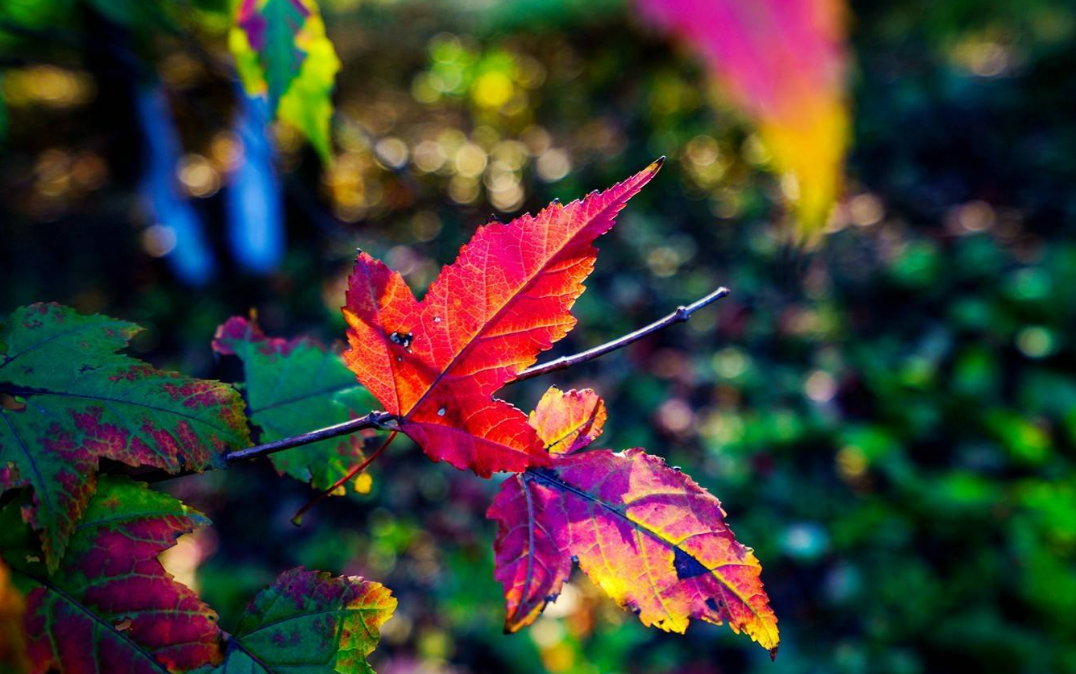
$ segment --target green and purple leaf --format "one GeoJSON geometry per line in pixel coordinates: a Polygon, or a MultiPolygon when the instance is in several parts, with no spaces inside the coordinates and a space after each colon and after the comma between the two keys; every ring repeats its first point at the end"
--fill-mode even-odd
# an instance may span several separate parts
{"type": "MultiPolygon", "coordinates": [[[[559,594],[575,559],[583,571],[621,606],[636,612],[643,624],[683,633],[692,618],[716,624],[727,622],[734,631],[746,633],[774,654],[779,642],[777,622],[760,580],[761,566],[750,549],[737,542],[727,524],[719,501],[687,476],[639,448],[617,453],[607,450],[553,455],[551,467],[534,468],[506,480],[486,515],[499,523],[495,548],[498,579],[504,587],[507,605],[506,631],[515,631],[535,620],[549,600],[559,594]]],[[[566,427],[541,429],[542,438],[561,437],[566,427]]],[[[545,416],[566,423],[585,414],[545,416]]]]}
{"type": "Polygon", "coordinates": [[[303,674],[373,674],[366,659],[380,640],[380,628],[392,615],[398,602],[384,585],[357,577],[332,577],[326,572],[308,571],[300,567],[283,573],[271,587],[259,593],[245,611],[234,634],[228,639],[226,661],[212,672],[219,674],[242,672],[252,674],[275,674],[279,672],[299,672],[303,674]]]}
{"type": "Polygon", "coordinates": [[[86,504],[94,492],[99,459],[105,458],[132,466],[150,466],[172,473],[220,465],[224,451],[250,444],[242,398],[232,386],[158,370],[143,362],[119,353],[140,329],[134,324],[98,315],[86,316],[56,304],[36,304],[13,311],[0,331],[0,452],[0,494],[15,488],[30,487],[34,495],[23,516],[40,533],[49,568],[55,570],[86,504]]]}
{"type": "Polygon", "coordinates": [[[185,586],[175,581],[156,558],[180,536],[208,523],[205,517],[165,494],[150,490],[146,485],[115,476],[102,476],[83,518],[70,538],[69,549],[59,569],[50,573],[40,558],[38,543],[22,523],[16,503],[0,512],[0,546],[20,588],[28,591],[25,624],[32,673],[39,674],[54,670],[66,674],[159,674],[186,671],[221,661],[220,638],[216,614],[185,586]]]}
{"type": "Polygon", "coordinates": [[[238,72],[248,96],[267,96],[270,112],[299,129],[311,142],[323,160],[328,161],[331,154],[329,125],[332,113],[331,93],[340,63],[328,38],[315,0],[240,0],[236,5],[236,12],[228,43],[235,58],[238,72]]]}
{"type": "MultiPolygon", "coordinates": [[[[308,339],[286,340],[266,337],[253,319],[234,317],[219,327],[212,346],[217,353],[237,356],[243,361],[246,394],[251,422],[261,428],[261,442],[272,441],[347,421],[375,409],[378,402],[356,380],[338,352],[308,339]]],[[[319,490],[328,488],[363,459],[362,440],[358,434],[309,444],[272,455],[271,460],[278,471],[310,484],[319,490]]]]}

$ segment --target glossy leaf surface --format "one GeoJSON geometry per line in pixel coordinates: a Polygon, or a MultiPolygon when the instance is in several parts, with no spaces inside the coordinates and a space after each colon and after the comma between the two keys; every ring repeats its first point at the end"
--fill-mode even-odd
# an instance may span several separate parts
{"type": "MultiPolygon", "coordinates": [[[[359,384],[338,353],[309,339],[286,340],[267,337],[253,320],[234,316],[219,328],[212,346],[217,353],[237,355],[243,361],[245,377],[244,387],[251,421],[261,428],[261,442],[274,441],[345,421],[364,414],[378,406],[376,400],[359,384]]],[[[362,437],[356,434],[314,443],[271,455],[271,460],[278,471],[310,484],[317,489],[327,489],[363,458],[362,437]]]]}
{"type": "Polygon", "coordinates": [[[10,506],[0,513],[0,544],[19,584],[28,591],[25,627],[33,673],[40,674],[54,669],[65,674],[89,674],[181,672],[220,661],[220,650],[216,614],[186,587],[173,580],[156,557],[174,544],[176,537],[208,523],[205,517],[170,497],[122,477],[102,476],[97,491],[70,541],[70,548],[59,569],[50,574],[41,560],[36,541],[19,522],[18,507],[10,506]]]}
{"type": "Polygon", "coordinates": [[[576,323],[570,311],[594,265],[597,251],[592,241],[610,229],[619,210],[659,171],[660,161],[615,186],[564,206],[554,202],[536,216],[524,215],[507,224],[491,223],[480,228],[452,265],[446,266],[419,303],[400,275],[363,252],[349,281],[345,311],[350,349],[344,356],[349,366],[388,412],[402,416],[401,430],[418,443],[430,457],[485,476],[497,471],[519,471],[531,465],[545,465],[549,459],[525,414],[491,395],[535,361],[540,353],[562,338],[576,323]]]}
{"type": "Polygon", "coordinates": [[[139,360],[118,353],[140,329],[133,324],[98,315],[85,316],[58,305],[38,304],[16,310],[6,321],[0,336],[0,394],[5,404],[0,405],[0,493],[23,486],[33,489],[33,500],[27,507],[25,517],[40,532],[50,568],[55,569],[84,507],[93,492],[100,457],[135,466],[150,466],[174,473],[186,470],[200,470],[219,463],[224,450],[248,445],[249,440],[242,400],[235,388],[215,381],[199,380],[156,369],[139,360]]]}
{"type": "Polygon", "coordinates": [[[381,627],[392,615],[398,602],[383,585],[356,577],[332,577],[327,573],[306,570],[300,567],[283,573],[273,585],[257,595],[241,618],[237,630],[229,639],[225,662],[214,671],[219,674],[238,672],[254,674],[275,674],[279,672],[298,672],[302,674],[372,674],[373,670],[365,660],[379,642],[381,627]]]}

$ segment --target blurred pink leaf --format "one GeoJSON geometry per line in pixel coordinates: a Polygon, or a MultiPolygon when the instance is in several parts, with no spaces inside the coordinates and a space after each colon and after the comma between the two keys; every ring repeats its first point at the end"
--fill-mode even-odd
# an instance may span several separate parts
{"type": "Polygon", "coordinates": [[[785,177],[783,185],[786,196],[794,203],[802,235],[808,236],[822,229],[838,193],[849,130],[849,115],[844,88],[847,66],[844,38],[845,0],[636,0],[644,16],[689,45],[703,57],[711,73],[736,104],[754,121],[776,169],[785,177]]]}

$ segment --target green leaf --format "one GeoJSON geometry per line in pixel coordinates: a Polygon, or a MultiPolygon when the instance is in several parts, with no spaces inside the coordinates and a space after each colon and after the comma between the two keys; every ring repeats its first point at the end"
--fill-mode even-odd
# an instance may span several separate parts
{"type": "MultiPolygon", "coordinates": [[[[245,389],[252,422],[262,429],[262,442],[278,440],[359,417],[378,407],[376,399],[360,385],[337,351],[328,349],[309,339],[284,340],[266,337],[254,321],[234,316],[218,329],[213,345],[217,353],[238,355],[244,365],[245,389]]],[[[319,490],[328,488],[363,459],[361,436],[352,435],[309,444],[272,455],[271,460],[278,471],[310,484],[319,490]]]]}
{"type": "Polygon", "coordinates": [[[40,533],[49,568],[55,570],[85,506],[94,491],[99,459],[105,458],[132,466],[150,466],[174,473],[220,465],[224,451],[250,444],[242,399],[232,386],[158,370],[141,361],[118,353],[139,330],[136,325],[99,315],[86,316],[56,304],[36,304],[13,311],[0,331],[0,343],[7,344],[0,356],[0,494],[14,488],[31,487],[34,500],[25,507],[24,518],[40,533]]]}
{"type": "Polygon", "coordinates": [[[69,550],[58,570],[50,573],[41,560],[37,542],[22,522],[17,503],[0,511],[0,548],[19,588],[27,592],[25,629],[32,671],[91,672],[167,673],[211,665],[221,661],[220,637],[216,614],[185,586],[173,580],[156,557],[174,544],[176,537],[209,523],[207,518],[171,497],[120,476],[102,476],[95,496],[89,502],[84,516],[70,540],[69,550]]]}
{"type": "Polygon", "coordinates": [[[257,595],[241,618],[237,630],[228,642],[226,662],[211,671],[217,674],[240,672],[252,674],[273,674],[286,671],[301,674],[372,674],[373,670],[365,660],[380,640],[380,628],[392,615],[398,602],[384,585],[357,577],[331,577],[328,573],[306,570],[301,567],[283,573],[272,586],[257,595]]]}
{"type": "Polygon", "coordinates": [[[324,161],[329,162],[331,157],[330,126],[332,111],[331,95],[340,62],[328,37],[315,0],[241,0],[237,5],[234,23],[229,36],[229,46],[236,60],[236,66],[245,89],[250,96],[267,96],[271,112],[298,129],[308,138],[324,161]]]}

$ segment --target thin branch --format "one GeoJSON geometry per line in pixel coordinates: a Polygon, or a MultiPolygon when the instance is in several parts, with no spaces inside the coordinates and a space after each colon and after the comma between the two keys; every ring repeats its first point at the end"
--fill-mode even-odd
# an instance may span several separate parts
{"type": "Polygon", "coordinates": [[[533,366],[522,372],[508,383],[515,383],[553,372],[569,368],[575,365],[595,359],[610,352],[617,350],[671,325],[688,321],[693,313],[728,295],[730,291],[723,286],[711,293],[689,305],[679,307],[667,316],[633,332],[585,351],[572,355],[562,357],[549,362],[533,366]]]}
{"type": "Polygon", "coordinates": [[[253,459],[300,446],[353,433],[365,429],[389,429],[396,417],[386,412],[375,411],[361,417],[306,433],[259,445],[227,453],[224,458],[226,463],[230,464],[249,459],[253,459]]]}
{"type": "MultiPolygon", "coordinates": [[[[398,417],[387,412],[373,411],[364,416],[331,426],[275,441],[227,453],[224,458],[229,465],[312,443],[353,433],[365,429],[389,430],[393,432],[390,439],[355,469],[344,481],[364,469],[381,454],[398,430],[398,417]]],[[[628,334],[577,354],[562,357],[546,363],[532,366],[507,383],[515,383],[560,370],[601,357],[672,325],[688,321],[695,312],[728,295],[729,289],[722,287],[691,304],[679,307],[672,313],[650,324],[628,334]]],[[[141,479],[157,481],[179,477],[186,474],[172,475],[155,472],[144,474],[135,474],[141,479]]],[[[297,517],[307,510],[312,503],[304,507],[297,517]]]]}

